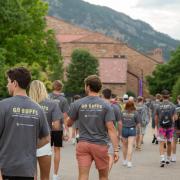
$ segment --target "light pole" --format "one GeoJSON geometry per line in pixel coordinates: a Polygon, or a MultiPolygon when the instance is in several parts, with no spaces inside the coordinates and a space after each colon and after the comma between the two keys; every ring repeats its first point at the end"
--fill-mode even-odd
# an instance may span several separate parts
{"type": "Polygon", "coordinates": [[[143,96],[143,69],[141,69],[141,74],[139,80],[139,96],[143,96]]]}

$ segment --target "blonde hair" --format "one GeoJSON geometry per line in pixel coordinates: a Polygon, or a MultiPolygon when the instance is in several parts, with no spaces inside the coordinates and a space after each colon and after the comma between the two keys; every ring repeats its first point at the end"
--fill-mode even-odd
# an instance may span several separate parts
{"type": "Polygon", "coordinates": [[[35,102],[39,103],[43,101],[44,99],[48,98],[48,94],[45,86],[44,83],[38,80],[34,80],[33,82],[32,80],[29,91],[29,95],[35,102]]]}

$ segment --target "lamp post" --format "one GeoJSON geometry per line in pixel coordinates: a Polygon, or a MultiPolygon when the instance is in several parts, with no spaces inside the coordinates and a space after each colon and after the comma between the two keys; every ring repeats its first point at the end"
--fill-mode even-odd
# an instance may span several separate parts
{"type": "Polygon", "coordinates": [[[139,79],[139,96],[143,96],[143,69],[141,69],[141,77],[139,79]]]}

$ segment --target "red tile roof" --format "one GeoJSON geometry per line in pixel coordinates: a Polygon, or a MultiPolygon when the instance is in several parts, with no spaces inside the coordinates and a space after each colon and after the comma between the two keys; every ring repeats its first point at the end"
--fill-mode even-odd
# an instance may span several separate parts
{"type": "Polygon", "coordinates": [[[60,43],[63,42],[61,43],[66,42],[71,42],[82,38],[88,35],[81,35],[67,34],[60,34],[62,35],[57,35],[56,37],[59,43],[60,41],[60,43]]]}
{"type": "Polygon", "coordinates": [[[127,81],[127,61],[126,59],[116,58],[104,58],[100,59],[99,60],[100,67],[99,69],[100,73],[100,77],[103,83],[126,83],[127,81]]]}

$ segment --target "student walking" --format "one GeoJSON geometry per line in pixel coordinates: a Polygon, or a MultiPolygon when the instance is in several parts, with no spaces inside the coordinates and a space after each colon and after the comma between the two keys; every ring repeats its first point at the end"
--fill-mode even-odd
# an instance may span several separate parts
{"type": "MultiPolygon", "coordinates": [[[[106,88],[108,89],[103,89],[102,94],[103,99],[108,103],[110,104],[113,109],[115,117],[114,126],[116,127],[117,125],[117,133],[118,137],[120,136],[119,133],[120,133],[121,123],[120,124],[121,117],[121,113],[120,111],[119,104],[116,103],[111,101],[111,97],[112,93],[110,89],[106,88]]],[[[109,157],[109,173],[114,163],[114,153],[113,146],[111,142],[109,142],[109,147],[108,151],[109,157]]]]}
{"type": "Polygon", "coordinates": [[[8,82],[7,86],[9,94],[14,97],[11,97],[0,101],[0,168],[3,179],[14,180],[33,180],[36,172],[36,151],[38,143],[42,145],[48,144],[49,140],[47,140],[49,136],[49,129],[46,117],[44,112],[40,106],[36,103],[31,100],[27,95],[26,90],[30,84],[31,78],[30,72],[26,69],[22,67],[11,69],[7,72],[8,82]]]}
{"type": "MultiPolygon", "coordinates": [[[[54,148],[54,173],[53,178],[56,179],[58,178],[58,172],[60,164],[61,154],[61,149],[63,146],[63,134],[68,131],[67,127],[65,127],[63,121],[61,121],[60,131],[55,131],[53,130],[51,134],[51,144],[54,148]],[[63,129],[65,128],[65,130],[63,129]]],[[[58,104],[60,109],[63,114],[63,120],[67,118],[67,113],[69,109],[68,101],[67,100],[62,92],[63,87],[63,83],[59,80],[55,80],[52,85],[53,91],[53,92],[49,94],[49,98],[55,100],[58,104]]]]}
{"type": "Polygon", "coordinates": [[[128,101],[125,106],[125,109],[122,113],[121,121],[122,125],[122,131],[123,149],[123,165],[128,167],[131,168],[132,166],[132,158],[133,146],[135,141],[136,135],[136,128],[139,128],[140,126],[140,122],[138,114],[135,107],[134,102],[130,101],[128,101]]]}
{"type": "Polygon", "coordinates": [[[98,76],[94,75],[90,75],[85,80],[85,92],[87,93],[87,97],[81,98],[83,99],[78,100],[71,104],[68,114],[69,117],[67,121],[67,125],[71,126],[75,120],[76,122],[77,118],[79,122],[79,131],[80,135],[76,150],[76,155],[78,163],[79,171],[79,180],[89,180],[89,173],[92,162],[94,161],[97,169],[99,173],[99,180],[108,180],[109,165],[108,148],[107,144],[108,142],[108,138],[109,136],[113,145],[114,157],[114,162],[117,162],[119,158],[118,141],[116,132],[113,121],[115,120],[114,113],[112,108],[109,104],[99,97],[99,92],[102,86],[101,82],[98,76]]]}
{"type": "Polygon", "coordinates": [[[175,107],[175,105],[169,101],[169,91],[165,90],[163,90],[162,93],[163,101],[158,107],[156,111],[156,116],[155,123],[157,131],[159,144],[160,158],[160,167],[164,167],[165,165],[170,163],[171,151],[171,143],[173,139],[173,131],[174,133],[173,123],[175,119],[176,112],[175,107]],[[167,156],[165,156],[164,147],[164,145],[167,141],[167,156]]]}
{"type": "MultiPolygon", "coordinates": [[[[59,131],[60,129],[60,121],[62,121],[63,117],[63,115],[59,108],[58,103],[53,100],[49,99],[48,96],[47,91],[45,86],[42,81],[37,80],[33,80],[30,86],[29,95],[32,99],[40,105],[45,112],[51,133],[52,135],[52,131],[59,131]]],[[[41,174],[41,179],[49,179],[50,172],[51,156],[52,152],[51,151],[51,147],[50,143],[42,147],[39,147],[37,151],[37,155],[41,172],[45,172],[47,174],[41,174]],[[48,162],[48,164],[46,163],[44,162],[48,162]]],[[[60,141],[56,142],[57,143],[60,141]]]]}

